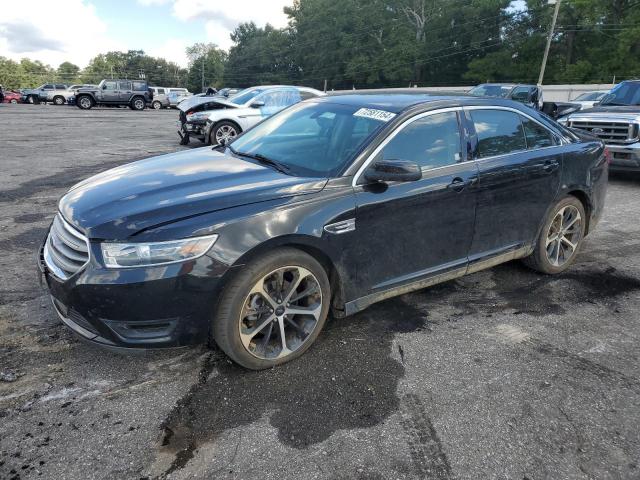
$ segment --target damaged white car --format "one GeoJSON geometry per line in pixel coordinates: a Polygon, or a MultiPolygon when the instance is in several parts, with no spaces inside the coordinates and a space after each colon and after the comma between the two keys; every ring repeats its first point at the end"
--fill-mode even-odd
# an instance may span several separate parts
{"type": "Polygon", "coordinates": [[[178,124],[178,134],[183,145],[188,144],[192,136],[209,145],[215,145],[227,143],[244,131],[285,108],[307,99],[325,95],[323,92],[311,88],[292,86],[259,86],[246,89],[228,98],[219,95],[209,96],[192,97],[181,102],[178,107],[180,111],[180,120],[178,124]]]}

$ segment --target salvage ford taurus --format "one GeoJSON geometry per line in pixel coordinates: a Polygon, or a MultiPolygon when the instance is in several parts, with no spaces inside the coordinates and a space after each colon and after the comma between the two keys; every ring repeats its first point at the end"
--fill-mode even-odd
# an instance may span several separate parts
{"type": "Polygon", "coordinates": [[[252,369],[266,368],[299,357],[318,336],[330,311],[337,317],[351,315],[381,300],[519,258],[547,275],[562,272],[572,263],[585,235],[594,228],[603,210],[608,171],[607,154],[601,140],[567,130],[532,109],[509,100],[412,94],[330,96],[302,102],[274,116],[222,147],[197,149],[131,163],[99,174],[73,187],[59,202],[59,209],[41,251],[40,266],[61,320],[79,335],[95,343],[113,347],[168,347],[214,340],[235,362],[252,369]]]}

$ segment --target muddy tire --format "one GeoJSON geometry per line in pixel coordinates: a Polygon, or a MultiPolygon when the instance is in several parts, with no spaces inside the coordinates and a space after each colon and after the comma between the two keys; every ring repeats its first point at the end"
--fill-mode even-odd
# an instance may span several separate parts
{"type": "Polygon", "coordinates": [[[257,370],[273,367],[298,358],[313,344],[326,322],[331,296],[331,288],[326,272],[319,262],[302,251],[291,248],[280,248],[253,260],[241,269],[223,290],[217,312],[212,321],[212,338],[231,359],[248,369],[257,370]]]}
{"type": "Polygon", "coordinates": [[[586,215],[584,207],[580,200],[572,196],[567,196],[558,202],[550,212],[536,242],[533,253],[523,260],[526,265],[535,270],[547,274],[557,274],[563,272],[574,262],[584,237],[586,222],[586,215]]]}

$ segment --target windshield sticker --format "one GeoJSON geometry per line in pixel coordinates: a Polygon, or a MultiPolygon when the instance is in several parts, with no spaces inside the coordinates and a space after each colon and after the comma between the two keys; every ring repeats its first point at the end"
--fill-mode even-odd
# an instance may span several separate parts
{"type": "Polygon", "coordinates": [[[397,114],[381,110],[366,108],[361,108],[352,115],[354,116],[368,118],[384,122],[387,122],[393,119],[397,114]]]}

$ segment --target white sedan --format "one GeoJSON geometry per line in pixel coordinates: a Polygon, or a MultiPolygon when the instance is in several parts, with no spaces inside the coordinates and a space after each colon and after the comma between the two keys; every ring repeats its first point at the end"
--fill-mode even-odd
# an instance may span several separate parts
{"type": "Polygon", "coordinates": [[[180,113],[179,134],[183,144],[188,143],[191,137],[195,137],[207,144],[215,145],[228,142],[244,131],[285,108],[306,99],[326,95],[322,92],[311,88],[292,86],[260,86],[246,89],[229,98],[222,96],[200,97],[187,99],[178,106],[180,113]]]}

